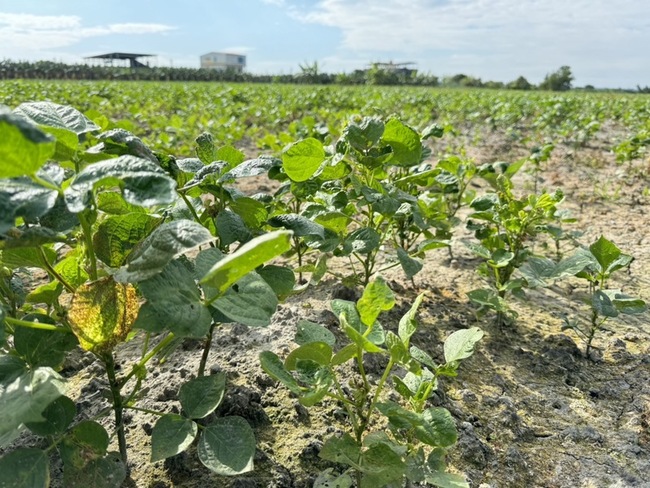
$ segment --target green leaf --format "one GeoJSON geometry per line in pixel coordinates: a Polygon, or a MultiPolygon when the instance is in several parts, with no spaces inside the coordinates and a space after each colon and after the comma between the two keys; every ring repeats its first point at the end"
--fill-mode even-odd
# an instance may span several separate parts
{"type": "Polygon", "coordinates": [[[292,233],[288,231],[275,231],[256,238],[243,245],[235,252],[216,263],[213,267],[201,280],[201,284],[216,288],[219,294],[223,293],[233,284],[248,273],[267,261],[289,250],[292,233]]]}
{"type": "Polygon", "coordinates": [[[274,265],[266,265],[256,271],[269,285],[273,290],[279,300],[283,300],[291,295],[296,284],[296,280],[293,270],[287,267],[274,265]]]}
{"type": "Polygon", "coordinates": [[[77,424],[65,437],[60,447],[61,456],[67,470],[73,470],[75,471],[84,469],[90,461],[100,459],[106,455],[109,444],[109,437],[107,432],[98,422],[86,420],[77,424]]]}
{"type": "Polygon", "coordinates": [[[252,237],[252,235],[241,216],[229,210],[223,210],[217,215],[216,222],[217,233],[223,246],[227,246],[235,242],[248,242],[252,237]]]}
{"type": "Polygon", "coordinates": [[[350,122],[344,131],[343,136],[348,143],[358,151],[366,151],[378,143],[384,133],[385,125],[379,118],[369,117],[365,117],[358,123],[350,122]]]}
{"type": "Polygon", "coordinates": [[[567,276],[574,276],[586,269],[593,266],[595,268],[598,263],[592,253],[584,249],[578,249],[574,254],[564,259],[557,264],[552,273],[553,278],[561,278],[567,276]]]}
{"type": "Polygon", "coordinates": [[[349,325],[346,320],[345,315],[342,314],[339,318],[343,330],[349,339],[353,342],[360,348],[367,352],[374,353],[384,352],[382,349],[365,337],[355,328],[349,325]]]}
{"type": "Polygon", "coordinates": [[[4,234],[15,225],[15,218],[22,217],[29,221],[33,221],[46,214],[56,203],[58,194],[57,191],[39,185],[26,178],[18,178],[11,180],[0,180],[0,206],[3,210],[0,219],[0,234],[4,234]]]}
{"type": "Polygon", "coordinates": [[[24,373],[0,388],[0,447],[4,447],[19,434],[23,424],[29,422],[40,422],[44,420],[41,414],[46,407],[54,400],[63,394],[64,386],[61,377],[50,368],[40,368],[24,373]]]}
{"type": "Polygon", "coordinates": [[[41,414],[45,420],[38,422],[28,422],[24,425],[33,433],[42,437],[58,435],[64,433],[75,417],[77,412],[75,403],[69,398],[65,396],[60,396],[52,402],[43,410],[41,414]]]}
{"type": "Polygon", "coordinates": [[[129,255],[128,264],[122,268],[114,275],[116,280],[122,282],[137,282],[145,280],[161,272],[167,264],[176,256],[215,239],[207,229],[195,222],[188,220],[179,220],[160,225],[138,246],[129,255]]]}
{"type": "Polygon", "coordinates": [[[47,264],[52,265],[56,260],[57,255],[55,251],[49,247],[44,246],[39,249],[43,252],[42,253],[35,247],[7,249],[3,250],[0,258],[4,266],[14,269],[22,267],[30,267],[45,268],[47,264]],[[43,259],[44,255],[47,262],[46,264],[43,259]]]}
{"type": "Polygon", "coordinates": [[[612,318],[616,317],[620,314],[617,309],[609,295],[603,291],[597,290],[592,297],[592,307],[597,313],[599,315],[603,317],[608,317],[612,318]]]}
{"type": "Polygon", "coordinates": [[[63,279],[75,289],[85,283],[90,278],[84,267],[85,254],[82,248],[78,247],[70,252],[54,266],[55,271],[61,275],[63,279]]]}
{"type": "Polygon", "coordinates": [[[497,311],[507,311],[508,309],[504,299],[498,296],[493,290],[487,289],[476,289],[478,290],[473,290],[467,293],[468,299],[481,307],[497,311]]]}
{"type": "Polygon", "coordinates": [[[402,480],[406,470],[406,466],[399,455],[392,450],[390,446],[384,443],[378,443],[371,446],[361,454],[360,464],[363,475],[360,488],[374,488],[387,485],[402,480]]]}
{"type": "Polygon", "coordinates": [[[344,233],[348,225],[351,221],[350,217],[341,212],[327,212],[318,215],[315,217],[314,222],[321,225],[326,228],[338,234],[344,233]]]}
{"type": "Polygon", "coordinates": [[[225,393],[226,377],[224,373],[220,372],[209,376],[201,376],[184,383],[180,388],[178,396],[184,413],[188,418],[195,419],[204,418],[215,410],[221,402],[225,393]]]}
{"type": "Polygon", "coordinates": [[[554,278],[555,271],[557,268],[555,263],[550,259],[531,255],[523,265],[519,267],[519,272],[525,277],[529,288],[547,287],[547,283],[546,280],[554,278]]]}
{"type": "Polygon", "coordinates": [[[258,158],[245,161],[221,176],[218,182],[228,182],[239,178],[256,176],[268,173],[271,168],[279,167],[282,163],[282,161],[273,157],[260,157],[258,158]]]}
{"type": "Polygon", "coordinates": [[[151,436],[152,451],[151,458],[151,462],[159,461],[175,455],[187,449],[193,442],[198,432],[198,427],[195,422],[179,415],[171,414],[160,416],[153,428],[151,436]]]}
{"type": "Polygon", "coordinates": [[[351,233],[346,239],[344,245],[345,251],[348,253],[368,254],[378,248],[381,240],[380,235],[373,228],[360,228],[351,233]]]}
{"type": "Polygon", "coordinates": [[[618,312],[625,314],[639,314],[647,311],[646,303],[641,299],[629,296],[622,293],[618,290],[605,290],[602,292],[607,295],[618,312]]]}
{"type": "Polygon", "coordinates": [[[491,259],[491,252],[485,247],[479,244],[473,242],[466,239],[461,239],[461,241],[471,252],[480,257],[486,259],[491,259]]]}
{"type": "Polygon", "coordinates": [[[196,144],[196,153],[197,157],[201,160],[203,164],[209,164],[214,161],[221,158],[216,158],[216,149],[213,137],[210,133],[204,132],[198,136],[195,140],[196,144]]]}
{"type": "MultiPolygon", "coordinates": [[[[75,336],[65,329],[61,328],[62,332],[36,329],[25,327],[17,327],[14,333],[14,346],[18,354],[32,367],[47,366],[57,369],[63,362],[67,352],[74,348],[78,344],[75,336]]],[[[23,320],[46,323],[50,323],[37,316],[27,316],[23,320]]]]}
{"type": "Polygon", "coordinates": [[[153,152],[144,144],[142,140],[130,132],[120,128],[116,128],[100,134],[97,138],[102,142],[97,146],[88,151],[98,150],[107,155],[115,155],[119,156],[126,155],[130,155],[150,161],[158,165],[160,164],[153,152]]]}
{"type": "Polygon", "coordinates": [[[386,123],[382,139],[386,143],[392,147],[394,156],[391,160],[392,164],[404,167],[409,167],[420,163],[422,156],[422,145],[419,134],[414,130],[397,119],[393,118],[386,123]]]}
{"type": "Polygon", "coordinates": [[[221,160],[226,161],[232,168],[236,167],[240,165],[245,161],[245,157],[244,153],[232,146],[227,145],[221,147],[217,149],[212,160],[211,161],[217,160],[221,160]]]}
{"type": "Polygon", "coordinates": [[[0,488],[48,488],[50,484],[49,459],[46,453],[42,449],[28,448],[19,448],[0,457],[0,488]]]}
{"type": "Polygon", "coordinates": [[[600,265],[602,271],[607,270],[609,266],[617,260],[621,254],[620,249],[612,242],[608,240],[601,235],[599,239],[589,247],[589,249],[600,265]]]}
{"type": "Polygon", "coordinates": [[[501,268],[507,266],[512,260],[516,256],[512,252],[501,249],[496,249],[491,255],[491,257],[488,263],[491,267],[497,268],[501,268]]]}
{"type": "Polygon", "coordinates": [[[323,326],[306,320],[300,320],[297,325],[297,329],[294,341],[300,345],[316,342],[324,343],[333,348],[336,342],[336,339],[333,333],[323,326]]]}
{"type": "Polygon", "coordinates": [[[439,471],[431,473],[425,476],[426,482],[440,488],[470,488],[469,484],[466,480],[464,476],[439,471]]]}
{"type": "Polygon", "coordinates": [[[20,104],[14,111],[15,114],[36,125],[67,130],[79,135],[100,130],[100,127],[93,122],[79,111],[70,106],[65,106],[50,102],[29,102],[20,104]]]}
{"type": "Polygon", "coordinates": [[[398,259],[402,268],[408,279],[411,279],[423,269],[423,262],[418,259],[410,257],[406,251],[402,248],[398,246],[397,253],[398,259]]]}
{"type": "Polygon", "coordinates": [[[264,327],[270,324],[271,318],[277,309],[278,301],[276,294],[266,281],[255,272],[251,272],[239,280],[215,301],[211,305],[232,320],[253,327],[264,327]]]}
{"type": "Polygon", "coordinates": [[[198,446],[198,456],[202,463],[210,469],[220,475],[231,476],[253,471],[253,460],[255,453],[256,443],[253,431],[245,419],[237,416],[231,416],[218,419],[203,430],[198,446]]]}
{"type": "Polygon", "coordinates": [[[26,175],[35,175],[55,151],[55,139],[19,116],[14,114],[5,107],[0,105],[0,178],[11,178],[26,175]]]}
{"type": "MultiPolygon", "coordinates": [[[[354,302],[344,300],[336,299],[330,302],[330,306],[335,315],[339,317],[342,315],[345,317],[347,324],[353,327],[358,332],[363,335],[367,330],[367,326],[363,324],[356,306],[354,302]]],[[[369,335],[368,338],[371,342],[378,345],[383,344],[384,340],[384,334],[383,330],[379,324],[375,322],[369,335]]]]}
{"type": "Polygon", "coordinates": [[[489,193],[484,195],[483,195],[476,198],[470,203],[470,207],[476,211],[481,212],[490,210],[499,203],[499,199],[497,193],[489,193]]]}
{"type": "Polygon", "coordinates": [[[302,391],[295,379],[286,369],[283,363],[276,354],[269,351],[263,351],[259,356],[262,369],[272,378],[284,384],[294,394],[300,395],[302,391]]]}
{"type": "Polygon", "coordinates": [[[268,220],[268,224],[274,227],[283,227],[294,232],[294,236],[315,236],[325,239],[325,230],[323,226],[312,221],[300,215],[288,213],[275,216],[268,220]]]}
{"type": "Polygon", "coordinates": [[[268,217],[268,213],[263,203],[260,202],[252,198],[244,197],[238,197],[230,205],[231,210],[241,217],[247,227],[254,229],[259,229],[268,217]]]}
{"type": "Polygon", "coordinates": [[[395,298],[392,291],[381,276],[378,277],[367,285],[364,290],[362,296],[358,301],[356,306],[361,320],[368,327],[372,326],[381,312],[391,310],[395,304],[395,298]]]}
{"type": "Polygon", "coordinates": [[[310,342],[295,349],[289,354],[285,360],[285,368],[289,371],[296,370],[298,361],[304,359],[313,361],[322,366],[329,366],[333,352],[331,346],[323,342],[310,342]]]}
{"type": "Polygon", "coordinates": [[[449,411],[443,408],[437,407],[425,410],[422,414],[423,426],[416,429],[415,435],[421,441],[431,446],[449,447],[455,444],[457,440],[457,434],[454,421],[449,411]]]}
{"type": "Polygon", "coordinates": [[[337,352],[331,360],[331,365],[336,366],[344,363],[355,357],[358,351],[356,344],[349,344],[337,352]]]}
{"type": "Polygon", "coordinates": [[[469,357],[473,354],[475,345],[484,335],[483,331],[477,327],[471,327],[473,328],[455,331],[445,340],[444,347],[444,354],[446,363],[450,363],[464,359],[469,357]]]}
{"type": "MultiPolygon", "coordinates": [[[[191,272],[179,260],[173,260],[165,267],[162,272],[139,283],[139,289],[147,300],[147,304],[153,309],[154,315],[146,316],[156,320],[159,330],[169,330],[179,337],[189,337],[200,338],[205,337],[209,330],[212,320],[209,309],[203,304],[199,289],[195,283],[191,272]]],[[[145,323],[139,316],[135,326],[142,328],[145,323]]],[[[144,313],[151,314],[151,310],[144,309],[144,313]]],[[[139,313],[143,313],[142,308],[139,313]]]]}
{"type": "Polygon", "coordinates": [[[282,162],[285,173],[295,182],[300,182],[308,180],[318,169],[325,159],[325,152],[322,144],[319,140],[312,138],[307,138],[294,143],[287,147],[282,154],[282,162]]]}
{"type": "Polygon", "coordinates": [[[408,348],[410,339],[417,329],[417,325],[416,314],[424,298],[424,294],[419,294],[409,310],[400,320],[398,330],[398,334],[404,345],[408,348]]]}
{"type": "Polygon", "coordinates": [[[313,488],[352,488],[353,484],[353,481],[349,474],[345,473],[340,475],[334,474],[333,468],[328,468],[320,472],[314,481],[313,488]]]}
{"type": "Polygon", "coordinates": [[[64,465],[64,475],[63,480],[65,488],[85,488],[89,487],[98,488],[120,488],[127,476],[126,468],[123,463],[119,454],[111,452],[105,456],[97,459],[94,459],[85,464],[82,469],[72,469],[64,465]]]}
{"type": "Polygon", "coordinates": [[[176,199],[176,182],[166,175],[163,169],[151,161],[129,155],[125,155],[117,158],[93,164],[88,166],[78,173],[70,185],[65,191],[66,204],[71,212],[78,213],[89,207],[92,201],[93,191],[101,187],[107,188],[119,187],[126,201],[131,204],[146,207],[171,203],[176,199]]]}
{"type": "Polygon", "coordinates": [[[361,452],[360,447],[349,434],[345,433],[339,437],[331,437],[325,441],[319,453],[319,457],[326,460],[347,465],[357,469],[360,468],[360,462],[361,452]]]}
{"type": "Polygon", "coordinates": [[[108,267],[118,267],[124,264],[127,257],[134,247],[152,232],[159,223],[161,219],[142,213],[127,213],[129,214],[110,216],[100,222],[93,237],[93,244],[97,258],[104,262],[108,267]]]}

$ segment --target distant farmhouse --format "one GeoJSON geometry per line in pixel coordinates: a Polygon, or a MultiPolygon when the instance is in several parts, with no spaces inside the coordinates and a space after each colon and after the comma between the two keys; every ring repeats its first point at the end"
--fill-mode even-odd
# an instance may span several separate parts
{"type": "Polygon", "coordinates": [[[244,71],[246,64],[246,56],[244,55],[218,52],[211,52],[200,56],[200,67],[206,69],[212,69],[220,71],[234,71],[240,73],[244,71]]]}

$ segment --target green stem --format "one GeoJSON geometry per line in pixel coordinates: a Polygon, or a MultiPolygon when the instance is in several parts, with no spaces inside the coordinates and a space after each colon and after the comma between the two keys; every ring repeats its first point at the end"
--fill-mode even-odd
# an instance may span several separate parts
{"type": "Polygon", "coordinates": [[[201,221],[199,216],[190,200],[189,200],[185,194],[185,193],[180,192],[182,193],[179,193],[181,197],[190,211],[193,217],[199,224],[203,225],[201,221]]]}
{"type": "Polygon", "coordinates": [[[123,418],[123,406],[121,392],[121,384],[117,380],[115,370],[115,364],[112,352],[103,357],[109,382],[111,392],[113,399],[113,407],[115,418],[116,430],[120,455],[125,465],[126,465],[128,460],[127,455],[127,448],[126,441],[123,418]]]}
{"type": "Polygon", "coordinates": [[[74,293],[75,289],[53,268],[47,259],[43,250],[40,246],[38,250],[43,264],[47,271],[50,275],[61,283],[70,293],[74,293]]]}
{"type": "Polygon", "coordinates": [[[394,365],[393,359],[391,358],[376,388],[375,393],[372,400],[368,410],[368,413],[365,419],[369,420],[375,407],[385,383],[387,380],[394,365]]]}
{"type": "Polygon", "coordinates": [[[29,328],[43,330],[53,331],[67,333],[72,333],[69,329],[48,324],[33,322],[17,319],[10,317],[5,317],[4,321],[10,325],[29,328]]]}
{"type": "Polygon", "coordinates": [[[204,376],[207,361],[211,347],[213,334],[214,329],[217,324],[213,322],[210,327],[206,340],[199,366],[198,373],[198,377],[204,376]]]}
{"type": "Polygon", "coordinates": [[[140,362],[133,366],[131,370],[127,376],[121,380],[121,386],[125,385],[139,370],[145,366],[148,361],[152,358],[161,350],[173,341],[175,337],[173,333],[170,333],[159,343],[145,356],[140,360],[140,362]]]}
{"type": "Polygon", "coordinates": [[[77,214],[83,231],[86,248],[86,255],[89,261],[90,266],[90,270],[89,274],[92,281],[98,280],[97,269],[97,262],[94,250],[92,239],[92,230],[90,222],[86,219],[85,211],[77,214]]]}
{"type": "MultiPolygon", "coordinates": [[[[354,411],[351,407],[356,405],[349,400],[344,400],[343,404],[352,425],[354,431],[357,432],[359,428],[358,420],[356,415],[354,411]]],[[[331,375],[333,379],[333,382],[340,398],[345,399],[345,395],[341,386],[334,371],[330,368],[331,375]]]]}

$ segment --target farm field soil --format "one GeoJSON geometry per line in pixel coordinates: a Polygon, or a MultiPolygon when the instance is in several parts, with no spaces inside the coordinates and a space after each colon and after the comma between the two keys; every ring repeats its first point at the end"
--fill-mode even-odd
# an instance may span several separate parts
{"type": "MultiPolygon", "coordinates": [[[[384,274],[399,301],[395,309],[380,320],[391,330],[421,291],[427,294],[419,313],[420,327],[413,341],[441,360],[443,340],[453,331],[478,324],[486,333],[474,356],[462,363],[458,377],[443,380],[433,403],[450,409],[459,430],[459,443],[450,451],[451,470],[465,474],[472,487],[650,487],[650,324],[648,314],[615,319],[595,339],[596,350],[590,359],[583,356],[584,345],[574,333],[561,330],[563,314],[586,316],[587,310],[580,299],[586,291],[578,281],[565,280],[546,289],[529,291],[527,301],[511,301],[519,316],[513,325],[499,330],[490,314],[478,322],[465,293],[482,285],[475,271],[477,263],[457,240],[468,232],[459,227],[453,243],[454,260],[443,250],[429,254],[424,270],[410,283],[397,268],[384,274]]],[[[360,291],[343,288],[338,282],[327,280],[282,303],[268,328],[255,329],[236,324],[223,326],[216,334],[207,366],[213,371],[224,371],[228,379],[227,395],[215,415],[241,415],[254,427],[258,443],[254,472],[234,478],[217,477],[199,463],[195,448],[158,463],[150,463],[151,429],[157,418],[145,413],[129,411],[126,421],[131,473],[125,487],[310,487],[318,472],[333,465],[317,457],[324,439],[344,429],[337,405],[326,402],[308,411],[261,370],[257,355],[267,349],[283,357],[290,351],[298,320],[304,319],[323,324],[335,332],[338,324],[328,305],[332,298],[358,299],[360,291]]],[[[621,273],[615,287],[650,301],[650,214],[642,176],[632,176],[616,164],[608,146],[595,139],[585,148],[558,147],[541,175],[543,189],[562,188],[566,195],[565,207],[578,221],[568,227],[586,231],[579,241],[588,245],[602,234],[615,242],[623,251],[636,257],[628,274],[621,273]]],[[[160,365],[152,368],[146,382],[148,390],[138,407],[178,412],[177,387],[197,372],[202,342],[187,342],[160,365]]],[[[91,417],[109,405],[101,399],[107,388],[100,365],[86,354],[66,368],[73,390],[97,393],[90,402],[82,403],[83,415],[91,417]]],[[[525,155],[525,150],[510,147],[505,155],[501,138],[496,137],[471,150],[479,163],[525,155]]],[[[128,343],[119,350],[118,359],[125,371],[139,356],[138,344],[128,343]]],[[[531,176],[523,172],[516,177],[518,188],[532,188],[531,176]]],[[[249,178],[242,189],[253,194],[265,182],[249,178]]],[[[382,365],[369,363],[366,370],[377,379],[382,365]]],[[[562,249],[567,254],[572,246],[565,242],[562,249]]],[[[54,472],[53,486],[61,486],[54,472]]],[[[109,428],[111,416],[104,419],[109,428]]]]}

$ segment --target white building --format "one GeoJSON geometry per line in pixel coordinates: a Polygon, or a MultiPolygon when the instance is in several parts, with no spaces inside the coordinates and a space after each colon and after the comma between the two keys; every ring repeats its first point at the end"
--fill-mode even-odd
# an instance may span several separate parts
{"type": "Polygon", "coordinates": [[[244,55],[227,53],[211,52],[200,56],[200,64],[201,68],[223,71],[230,70],[238,72],[243,72],[246,65],[246,56],[244,55]]]}

